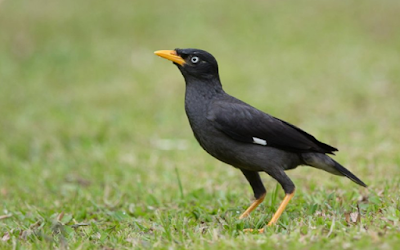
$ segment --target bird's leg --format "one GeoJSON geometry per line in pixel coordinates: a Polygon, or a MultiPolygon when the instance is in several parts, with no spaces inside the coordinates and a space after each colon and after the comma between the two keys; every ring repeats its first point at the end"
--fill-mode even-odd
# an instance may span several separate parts
{"type": "Polygon", "coordinates": [[[256,208],[258,207],[258,205],[262,203],[265,197],[266,193],[264,193],[261,197],[255,200],[245,211],[245,212],[240,215],[239,219],[242,219],[248,217],[251,212],[256,208]]]}
{"type": "Polygon", "coordinates": [[[250,184],[253,190],[255,198],[256,199],[246,210],[239,218],[240,219],[244,218],[249,216],[249,215],[258,205],[262,203],[265,197],[266,193],[265,187],[264,187],[258,172],[250,171],[241,169],[242,173],[243,173],[250,184]]]}
{"type": "MultiPolygon", "coordinates": [[[[272,218],[268,224],[268,226],[271,226],[277,223],[278,220],[285,209],[289,202],[293,197],[295,192],[295,187],[293,183],[287,175],[285,174],[283,170],[269,174],[273,177],[280,183],[285,192],[285,196],[282,202],[275,213],[274,214],[272,218]]],[[[259,234],[264,232],[264,228],[258,230],[259,234]]],[[[254,230],[250,229],[246,229],[245,231],[249,231],[251,232],[254,230]]]]}
{"type": "Polygon", "coordinates": [[[285,192],[285,196],[277,211],[274,214],[272,218],[268,224],[268,226],[270,226],[276,223],[281,215],[285,209],[287,205],[294,195],[295,190],[295,186],[288,176],[285,174],[283,170],[274,173],[270,175],[276,179],[281,185],[285,192]]]}
{"type": "MultiPolygon", "coordinates": [[[[284,199],[268,224],[268,226],[275,225],[281,215],[285,209],[285,208],[291,199],[294,195],[294,190],[293,193],[289,194],[286,194],[284,199]]],[[[258,229],[259,234],[264,232],[264,228],[260,228],[262,229],[258,229]]],[[[253,232],[253,229],[245,229],[245,232],[253,232]]]]}
{"type": "Polygon", "coordinates": [[[281,215],[285,209],[287,205],[291,199],[294,195],[294,189],[293,192],[288,194],[288,192],[285,196],[277,211],[275,213],[272,218],[268,224],[268,226],[270,226],[276,223],[281,215]]]}

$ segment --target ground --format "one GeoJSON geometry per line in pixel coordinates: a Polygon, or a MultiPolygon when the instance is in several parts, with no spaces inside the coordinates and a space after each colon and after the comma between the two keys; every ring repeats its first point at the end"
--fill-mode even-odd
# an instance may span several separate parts
{"type": "Polygon", "coordinates": [[[0,7],[0,249],[132,249],[381,249],[391,249],[400,244],[400,202],[398,193],[400,177],[400,69],[400,3],[394,0],[368,1],[192,1],[43,1],[2,0],[0,7]],[[243,228],[260,228],[266,225],[284,195],[280,186],[265,173],[263,179],[268,191],[265,201],[248,219],[238,220],[239,216],[252,201],[251,189],[240,171],[217,161],[203,152],[192,135],[183,109],[184,80],[174,65],[153,55],[154,50],[191,47],[204,49],[215,55],[219,63],[222,82],[227,92],[275,116],[293,123],[340,150],[335,158],[369,185],[368,189],[357,186],[348,179],[330,175],[322,171],[304,167],[288,172],[297,187],[296,195],[292,200],[276,226],[266,228],[265,234],[243,232],[243,228]]]}

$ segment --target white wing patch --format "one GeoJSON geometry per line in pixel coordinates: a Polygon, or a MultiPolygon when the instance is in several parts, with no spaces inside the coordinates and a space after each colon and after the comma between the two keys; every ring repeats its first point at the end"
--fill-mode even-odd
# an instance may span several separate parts
{"type": "Polygon", "coordinates": [[[265,145],[263,146],[267,145],[267,141],[259,138],[253,137],[253,143],[261,145],[265,145]]]}

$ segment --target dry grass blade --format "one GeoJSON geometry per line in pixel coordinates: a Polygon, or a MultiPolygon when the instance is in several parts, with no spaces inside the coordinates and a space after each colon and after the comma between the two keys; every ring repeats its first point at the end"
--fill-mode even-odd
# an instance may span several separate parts
{"type": "Polygon", "coordinates": [[[0,220],[6,219],[12,217],[12,214],[8,214],[6,215],[2,215],[0,216],[0,220]]]}

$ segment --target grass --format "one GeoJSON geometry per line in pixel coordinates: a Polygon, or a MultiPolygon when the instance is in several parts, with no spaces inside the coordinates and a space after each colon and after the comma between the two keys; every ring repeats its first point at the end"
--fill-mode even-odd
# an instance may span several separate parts
{"type": "Polygon", "coordinates": [[[399,201],[400,147],[400,100],[400,32],[400,5],[396,0],[374,1],[253,1],[249,2],[215,1],[97,1],[3,1],[0,7],[0,249],[129,249],[133,248],[174,249],[391,249],[400,244],[400,205],[399,201]],[[301,167],[288,173],[297,186],[297,193],[277,225],[266,229],[265,235],[243,233],[243,228],[260,228],[265,226],[283,197],[283,190],[267,175],[262,176],[268,192],[265,202],[247,219],[238,221],[238,216],[251,202],[251,189],[240,172],[215,160],[202,151],[193,137],[183,110],[184,81],[175,66],[153,55],[154,50],[175,48],[194,47],[208,50],[218,58],[222,82],[227,92],[261,109],[301,127],[340,149],[336,158],[369,185],[368,189],[360,188],[349,181],[314,169],[301,167]]]}

